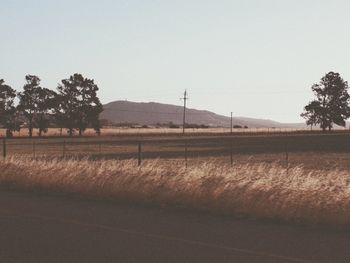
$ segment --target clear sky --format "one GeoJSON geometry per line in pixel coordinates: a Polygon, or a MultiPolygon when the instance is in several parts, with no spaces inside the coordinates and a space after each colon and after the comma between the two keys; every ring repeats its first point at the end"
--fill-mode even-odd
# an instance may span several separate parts
{"type": "Polygon", "coordinates": [[[350,80],[350,14],[350,1],[346,0],[210,0],[94,0],[0,0],[0,77],[17,90],[22,90],[25,74],[37,74],[45,87],[55,89],[59,81],[77,72],[94,79],[100,88],[99,95],[103,104],[114,100],[153,101],[181,105],[180,97],[186,88],[190,94],[189,107],[210,110],[227,116],[232,110],[235,116],[242,116],[271,119],[284,122],[298,122],[303,120],[299,117],[304,105],[313,98],[309,87],[329,71],[339,72],[345,80],[350,80]]]}

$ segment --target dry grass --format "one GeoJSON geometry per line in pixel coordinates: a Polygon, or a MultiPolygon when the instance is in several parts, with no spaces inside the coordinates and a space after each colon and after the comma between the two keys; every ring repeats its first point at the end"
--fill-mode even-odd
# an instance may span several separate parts
{"type": "MultiPolygon", "coordinates": [[[[161,134],[165,135],[170,134],[182,134],[182,128],[131,128],[123,127],[119,128],[115,127],[116,128],[101,128],[101,136],[109,136],[132,135],[156,135],[161,134]]],[[[249,128],[247,129],[233,129],[233,134],[250,133],[260,133],[301,132],[306,132],[310,130],[306,128],[305,129],[285,128],[249,128]]],[[[185,133],[192,134],[222,134],[230,132],[230,128],[187,128],[185,133]]],[[[49,128],[47,133],[43,134],[44,137],[59,136],[63,135],[64,136],[68,135],[68,129],[62,129],[62,134],[60,128],[49,128]]],[[[28,137],[28,128],[23,128],[18,132],[13,132],[14,137],[28,137]]],[[[84,133],[84,137],[93,137],[97,136],[95,131],[92,129],[87,129],[84,133]]],[[[0,137],[4,137],[6,133],[4,129],[0,128],[0,137]]],[[[38,129],[33,129],[33,136],[36,137],[38,136],[38,129]]],[[[344,129],[339,128],[338,131],[344,131],[344,129]]],[[[315,131],[319,131],[317,128],[315,131]]]]}
{"type": "Polygon", "coordinates": [[[287,176],[285,168],[275,163],[257,163],[246,165],[241,164],[233,167],[212,160],[192,165],[185,169],[181,163],[174,162],[170,165],[159,160],[145,161],[141,168],[135,168],[135,160],[117,161],[106,161],[42,159],[38,160],[20,157],[14,157],[0,161],[0,185],[10,185],[21,188],[78,193],[83,195],[151,202],[161,204],[174,204],[212,211],[230,213],[238,213],[261,218],[271,218],[315,224],[350,224],[350,172],[339,170],[326,171],[306,170],[301,167],[290,168],[287,176]]]}

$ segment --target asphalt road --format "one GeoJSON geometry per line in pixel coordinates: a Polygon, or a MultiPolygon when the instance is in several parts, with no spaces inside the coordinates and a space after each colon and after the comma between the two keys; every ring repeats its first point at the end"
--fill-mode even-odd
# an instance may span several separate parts
{"type": "Polygon", "coordinates": [[[350,262],[350,229],[334,229],[323,227],[297,226],[275,222],[269,222],[230,216],[221,216],[185,210],[130,204],[82,199],[75,197],[25,193],[0,190],[0,263],[22,262],[26,263],[57,262],[63,263],[114,262],[237,262],[241,263],[268,262],[350,262]]]}

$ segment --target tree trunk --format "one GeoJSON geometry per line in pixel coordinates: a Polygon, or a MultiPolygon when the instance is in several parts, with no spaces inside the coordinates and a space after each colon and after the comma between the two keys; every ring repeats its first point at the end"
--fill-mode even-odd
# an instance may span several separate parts
{"type": "Polygon", "coordinates": [[[29,131],[29,137],[31,138],[33,134],[33,129],[32,122],[30,119],[29,124],[29,129],[28,127],[29,131]]]}
{"type": "Polygon", "coordinates": [[[9,129],[7,129],[6,132],[6,137],[8,138],[12,138],[13,136],[12,131],[9,129]]]}

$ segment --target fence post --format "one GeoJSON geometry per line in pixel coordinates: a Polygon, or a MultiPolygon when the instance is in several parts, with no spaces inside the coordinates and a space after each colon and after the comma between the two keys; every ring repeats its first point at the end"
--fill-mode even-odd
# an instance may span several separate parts
{"type": "Polygon", "coordinates": [[[188,165],[188,144],[186,139],[185,141],[185,165],[186,169],[188,165]]]}
{"type": "Polygon", "coordinates": [[[230,143],[230,158],[231,166],[233,166],[233,149],[232,140],[230,143]]]}
{"type": "Polygon", "coordinates": [[[286,144],[285,154],[286,166],[286,170],[288,176],[289,170],[289,154],[287,145],[286,144]]]}
{"type": "Polygon", "coordinates": [[[35,141],[33,141],[33,158],[35,158],[36,152],[36,148],[35,141]]]}
{"type": "Polygon", "coordinates": [[[6,156],[6,140],[4,137],[3,142],[3,157],[5,160],[6,156]]]}
{"type": "Polygon", "coordinates": [[[66,142],[64,139],[63,143],[62,152],[62,157],[64,158],[65,157],[66,149],[66,142]]]}
{"type": "Polygon", "coordinates": [[[140,141],[138,144],[138,166],[141,166],[142,160],[142,147],[141,149],[142,146],[140,141]]]}

